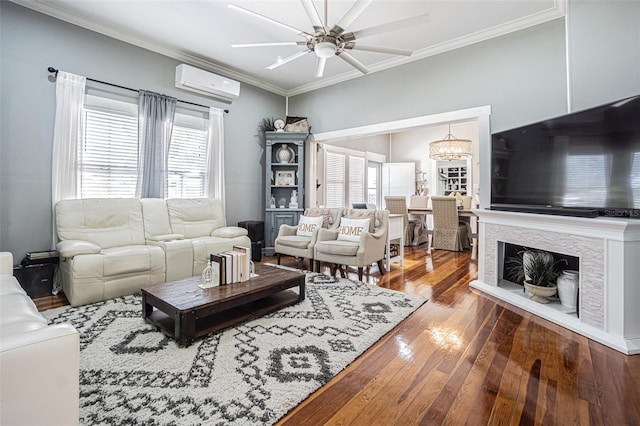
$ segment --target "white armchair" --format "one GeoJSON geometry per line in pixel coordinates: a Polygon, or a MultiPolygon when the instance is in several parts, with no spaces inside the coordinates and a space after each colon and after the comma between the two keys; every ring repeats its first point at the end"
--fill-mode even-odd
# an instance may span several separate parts
{"type": "Polygon", "coordinates": [[[358,277],[361,281],[364,268],[369,266],[373,263],[377,263],[380,272],[383,276],[386,271],[383,264],[388,226],[389,211],[385,210],[371,210],[345,209],[340,220],[340,226],[336,229],[319,229],[314,251],[314,257],[316,264],[316,270],[320,270],[320,263],[325,262],[333,264],[332,275],[336,270],[336,265],[354,266],[358,268],[358,277]],[[347,225],[348,219],[368,219],[370,228],[354,231],[352,227],[347,225]],[[345,239],[349,235],[357,235],[357,238],[345,239]]]}
{"type": "Polygon", "coordinates": [[[281,255],[287,255],[302,258],[309,259],[309,269],[314,271],[314,248],[319,230],[323,228],[333,229],[337,228],[342,209],[313,208],[309,208],[304,211],[303,216],[312,218],[319,217],[323,218],[322,224],[309,232],[303,231],[301,227],[302,221],[296,226],[288,225],[284,224],[280,226],[279,232],[275,242],[275,252],[277,256],[277,264],[281,265],[281,255]]]}

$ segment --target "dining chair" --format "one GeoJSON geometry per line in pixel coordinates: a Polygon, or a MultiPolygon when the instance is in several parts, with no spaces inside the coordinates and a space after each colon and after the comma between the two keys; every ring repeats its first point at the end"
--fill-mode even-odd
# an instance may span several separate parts
{"type": "Polygon", "coordinates": [[[449,196],[431,196],[434,226],[432,245],[433,249],[441,249],[453,251],[462,251],[470,247],[468,225],[460,221],[456,204],[456,198],[449,196]]]}

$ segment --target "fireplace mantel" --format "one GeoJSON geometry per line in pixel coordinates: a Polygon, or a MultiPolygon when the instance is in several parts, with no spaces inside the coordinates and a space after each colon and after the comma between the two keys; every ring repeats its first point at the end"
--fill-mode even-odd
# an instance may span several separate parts
{"type": "Polygon", "coordinates": [[[576,332],[627,354],[640,354],[640,220],[613,218],[582,218],[486,210],[476,210],[479,220],[478,280],[472,282],[471,286],[576,332]],[[503,282],[499,266],[502,259],[501,246],[503,242],[566,254],[579,257],[580,281],[579,317],[563,310],[559,304],[546,305],[531,301],[520,291],[515,291],[503,282]]]}

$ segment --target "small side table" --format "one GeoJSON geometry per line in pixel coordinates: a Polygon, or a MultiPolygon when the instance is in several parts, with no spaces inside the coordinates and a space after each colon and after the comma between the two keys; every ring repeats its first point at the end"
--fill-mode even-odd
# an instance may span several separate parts
{"type": "Polygon", "coordinates": [[[404,266],[404,215],[400,214],[390,214],[389,217],[388,229],[386,245],[386,250],[387,254],[386,259],[386,268],[388,272],[390,269],[390,263],[393,262],[400,261],[401,266],[404,266]],[[390,253],[391,246],[390,242],[396,239],[400,240],[399,256],[391,258],[390,253]]]}

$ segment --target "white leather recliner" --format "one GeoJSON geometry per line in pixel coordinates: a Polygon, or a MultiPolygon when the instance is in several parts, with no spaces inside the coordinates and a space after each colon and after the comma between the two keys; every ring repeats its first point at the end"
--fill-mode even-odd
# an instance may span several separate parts
{"type": "MultiPolygon", "coordinates": [[[[211,198],[196,198],[192,199],[166,199],[166,207],[170,227],[163,226],[164,232],[169,231],[174,237],[179,236],[188,241],[192,249],[192,264],[191,273],[182,277],[200,275],[210,259],[210,254],[233,250],[233,245],[251,247],[251,241],[248,236],[248,231],[244,228],[233,226],[226,226],[225,214],[220,200],[211,198]]],[[[145,214],[145,226],[149,227],[150,216],[145,214]]],[[[151,219],[155,226],[159,225],[160,221],[159,217],[151,219]]],[[[170,271],[174,268],[171,262],[170,271]]],[[[180,273],[185,274],[186,270],[180,273]]]]}
{"type": "Polygon", "coordinates": [[[75,199],[59,201],[55,210],[58,241],[57,248],[61,258],[60,267],[64,292],[72,307],[131,294],[139,291],[143,287],[165,281],[165,253],[161,247],[146,244],[141,203],[139,199],[75,199]]]}

